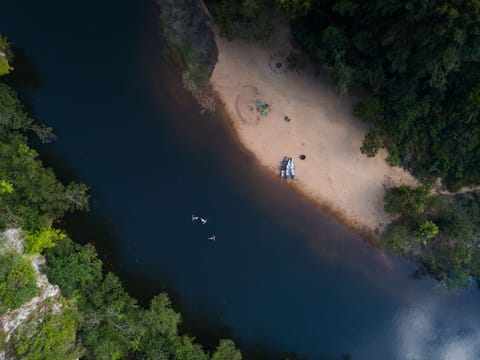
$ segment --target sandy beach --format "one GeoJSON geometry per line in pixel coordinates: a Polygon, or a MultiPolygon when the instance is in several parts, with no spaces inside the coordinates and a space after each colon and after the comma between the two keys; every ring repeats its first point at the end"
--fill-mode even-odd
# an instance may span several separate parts
{"type": "Polygon", "coordinates": [[[286,58],[291,50],[289,35],[285,32],[277,35],[272,45],[267,48],[241,41],[230,42],[216,34],[219,57],[211,79],[212,86],[229,117],[241,143],[256,156],[260,164],[268,168],[280,181],[279,170],[283,156],[289,156],[295,160],[297,176],[295,180],[286,180],[287,184],[306,197],[327,209],[353,229],[376,237],[392,219],[384,210],[383,195],[385,186],[415,183],[415,179],[400,168],[391,168],[385,163],[386,153],[382,150],[375,158],[368,158],[359,151],[367,125],[352,115],[352,107],[359,98],[339,96],[327,76],[320,75],[310,63],[300,72],[287,70],[286,58]],[[263,117],[255,108],[258,99],[269,104],[269,114],[263,117]],[[302,153],[307,157],[304,161],[299,158],[302,153]],[[285,116],[289,117],[291,121],[285,121],[285,116]]]}

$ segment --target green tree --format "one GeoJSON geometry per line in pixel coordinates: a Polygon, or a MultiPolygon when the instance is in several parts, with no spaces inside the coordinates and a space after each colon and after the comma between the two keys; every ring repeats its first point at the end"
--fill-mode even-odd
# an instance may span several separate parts
{"type": "Polygon", "coordinates": [[[31,299],[39,292],[36,285],[36,275],[30,261],[25,258],[21,255],[17,253],[8,251],[0,254],[0,314],[4,313],[9,309],[15,309],[31,299]]]}
{"type": "Polygon", "coordinates": [[[278,9],[284,13],[288,18],[292,20],[304,15],[307,13],[311,6],[310,0],[275,0],[276,5],[278,9]]]}
{"type": "Polygon", "coordinates": [[[150,359],[168,358],[170,354],[174,351],[178,328],[181,320],[180,314],[176,313],[171,307],[170,301],[167,295],[163,293],[152,299],[149,308],[142,317],[142,327],[144,330],[139,346],[139,350],[143,358],[150,359]]]}
{"type": "Polygon", "coordinates": [[[336,2],[332,8],[332,10],[336,12],[342,16],[353,16],[358,6],[354,1],[346,0],[341,0],[336,2]]]}
{"type": "Polygon", "coordinates": [[[342,53],[338,53],[335,57],[335,61],[333,67],[333,74],[336,84],[336,89],[337,93],[341,96],[345,96],[354,88],[358,85],[358,74],[355,68],[347,64],[343,58],[342,53]]]}
{"type": "Polygon", "coordinates": [[[6,37],[4,37],[1,33],[0,35],[0,76],[10,73],[13,69],[9,63],[10,47],[10,45],[6,37]]]}
{"type": "Polygon", "coordinates": [[[63,234],[60,230],[47,227],[34,232],[26,231],[23,232],[23,236],[25,237],[24,248],[27,253],[32,254],[37,254],[41,253],[44,249],[51,248],[56,246],[57,242],[65,238],[65,234],[63,234]]]}
{"type": "Polygon", "coordinates": [[[386,189],[384,198],[385,202],[385,210],[391,214],[405,216],[411,218],[418,218],[418,216],[423,214],[428,196],[430,192],[430,187],[425,185],[421,185],[417,187],[413,187],[402,185],[403,186],[388,188],[386,189]]]}
{"type": "Polygon", "coordinates": [[[369,122],[373,124],[381,124],[384,119],[384,105],[380,99],[376,97],[372,97],[359,103],[355,105],[354,110],[354,115],[365,121],[369,122]]]}
{"type": "Polygon", "coordinates": [[[77,343],[76,338],[76,331],[81,319],[77,311],[71,308],[64,307],[60,313],[55,314],[52,309],[41,321],[31,321],[26,323],[15,332],[13,342],[16,354],[19,358],[27,360],[61,360],[78,359],[82,354],[81,349],[77,343]]]}
{"type": "Polygon", "coordinates": [[[2,195],[9,194],[13,192],[13,185],[9,182],[5,180],[0,180],[0,196],[2,195]]]}
{"type": "Polygon", "coordinates": [[[85,359],[119,359],[126,358],[130,351],[136,350],[142,334],[141,322],[139,318],[141,312],[135,300],[128,295],[117,277],[110,273],[103,275],[102,270],[102,264],[92,246],[75,244],[70,239],[64,239],[55,247],[46,251],[47,265],[47,273],[52,282],[58,283],[66,295],[75,297],[78,308],[84,318],[80,332],[83,343],[86,349],[85,359]]]}
{"type": "Polygon", "coordinates": [[[381,144],[378,133],[375,129],[370,129],[370,130],[366,132],[364,136],[363,143],[360,149],[362,153],[367,155],[369,157],[375,157],[382,145],[381,144]]]}
{"type": "Polygon", "coordinates": [[[60,286],[63,295],[69,298],[78,293],[87,293],[92,285],[102,280],[102,262],[98,258],[96,250],[91,244],[81,245],[74,243],[70,238],[66,238],[58,242],[57,246],[46,251],[46,255],[48,266],[44,269],[50,281],[60,286]]]}
{"type": "Polygon", "coordinates": [[[247,19],[255,21],[258,17],[259,13],[262,9],[262,3],[261,1],[251,0],[243,0],[241,6],[241,12],[243,16],[247,19]]]}
{"type": "Polygon", "coordinates": [[[479,105],[480,63],[480,44],[477,25],[480,21],[480,3],[463,1],[459,2],[434,0],[420,3],[411,0],[380,2],[376,0],[359,1],[347,0],[335,0],[331,2],[312,2],[308,15],[294,22],[293,31],[295,36],[309,53],[315,58],[328,63],[332,69],[339,94],[346,94],[351,89],[360,85],[370,91],[372,100],[368,99],[355,109],[357,116],[370,122],[375,130],[375,143],[372,136],[368,136],[362,148],[367,155],[374,154],[376,146],[386,147],[390,154],[389,161],[390,165],[401,165],[422,179],[431,180],[443,178],[450,189],[454,190],[467,185],[480,184],[480,167],[477,162],[480,155],[480,109],[479,105]]]}
{"type": "MultiPolygon", "coordinates": [[[[66,186],[57,180],[54,172],[39,161],[37,152],[29,147],[25,131],[33,131],[43,140],[51,139],[51,129],[36,124],[26,114],[14,91],[0,82],[0,228],[15,226],[23,229],[25,251],[32,253],[46,252],[47,265],[43,268],[51,282],[59,285],[63,295],[70,298],[58,307],[48,300],[41,304],[41,311],[36,312],[16,330],[8,344],[3,344],[4,336],[0,335],[1,348],[21,359],[108,359],[146,358],[157,359],[206,360],[210,358],[191,337],[178,335],[179,314],[172,309],[166,294],[161,294],[153,299],[149,309],[141,309],[134,298],[128,295],[118,278],[111,273],[103,274],[102,265],[93,246],[75,244],[60,231],[51,227],[56,220],[60,220],[66,211],[88,209],[88,189],[85,185],[72,183],[66,186]],[[79,342],[86,348],[81,349],[79,342]]],[[[0,314],[19,306],[37,294],[35,270],[25,256],[16,253],[4,252],[0,254],[0,314]]],[[[243,12],[254,11],[257,4],[245,0],[243,12]]],[[[222,352],[228,352],[229,346],[223,345],[222,352]]]]}
{"type": "Polygon", "coordinates": [[[423,241],[424,245],[426,244],[426,240],[433,238],[438,234],[439,230],[438,226],[431,221],[427,220],[420,224],[420,225],[417,231],[417,236],[423,241]]]}
{"type": "Polygon", "coordinates": [[[216,349],[212,356],[211,360],[242,360],[242,355],[240,351],[235,347],[235,343],[231,340],[227,339],[222,339],[224,340],[220,340],[219,344],[216,349]]]}
{"type": "Polygon", "coordinates": [[[342,28],[336,26],[330,25],[322,32],[322,42],[326,49],[333,54],[344,53],[348,48],[350,44],[349,40],[345,32],[342,28]]]}
{"type": "Polygon", "coordinates": [[[210,9],[215,21],[220,25],[221,34],[230,40],[236,38],[240,38],[249,41],[255,41],[264,42],[269,38],[273,31],[271,16],[268,12],[265,0],[253,1],[255,0],[220,0],[211,2],[210,9]]]}
{"type": "Polygon", "coordinates": [[[468,101],[472,104],[479,108],[480,108],[480,85],[477,85],[469,92],[468,97],[468,101]]]}
{"type": "Polygon", "coordinates": [[[0,126],[12,130],[27,130],[31,128],[33,121],[26,113],[15,91],[5,84],[0,82],[0,126]]]}
{"type": "Polygon", "coordinates": [[[402,254],[408,239],[409,239],[409,235],[408,231],[406,227],[401,225],[396,224],[388,227],[382,235],[381,240],[381,246],[385,249],[389,251],[394,254],[402,254]]]}

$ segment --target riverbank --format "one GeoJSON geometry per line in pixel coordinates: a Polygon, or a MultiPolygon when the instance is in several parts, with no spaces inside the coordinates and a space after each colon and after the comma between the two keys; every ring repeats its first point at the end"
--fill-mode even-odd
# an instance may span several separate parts
{"type": "Polygon", "coordinates": [[[341,97],[336,94],[332,83],[309,63],[299,72],[287,70],[287,57],[292,49],[288,28],[284,26],[277,34],[271,45],[267,48],[237,40],[230,42],[215,33],[215,38],[218,50],[218,60],[211,78],[211,84],[225,110],[240,141],[247,150],[254,154],[260,164],[278,176],[280,163],[284,156],[289,156],[296,160],[297,177],[294,181],[288,180],[288,184],[304,196],[325,208],[353,229],[376,239],[392,218],[384,210],[383,198],[384,186],[395,186],[415,183],[413,176],[399,168],[392,168],[385,163],[386,153],[382,151],[374,158],[368,158],[359,151],[367,126],[352,115],[353,104],[360,99],[353,96],[341,97]],[[267,103],[270,110],[267,116],[263,116],[255,109],[258,98],[267,103]],[[301,154],[306,156],[305,160],[298,159],[301,154]],[[285,117],[292,119],[285,122],[285,117]]]}

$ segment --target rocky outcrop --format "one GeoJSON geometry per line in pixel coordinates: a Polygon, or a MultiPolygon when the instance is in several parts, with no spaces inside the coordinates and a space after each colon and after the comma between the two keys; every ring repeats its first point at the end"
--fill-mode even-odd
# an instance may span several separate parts
{"type": "Polygon", "coordinates": [[[181,64],[183,72],[183,79],[185,87],[194,95],[202,106],[210,110],[213,104],[208,104],[214,99],[208,99],[210,92],[204,90],[208,89],[208,82],[217,61],[218,51],[215,41],[214,35],[210,25],[211,20],[201,0],[159,0],[158,5],[160,9],[160,16],[162,32],[165,39],[174,56],[181,64]]]}
{"type": "MultiPolygon", "coordinates": [[[[46,311],[57,313],[61,311],[62,304],[59,302],[60,290],[58,286],[50,284],[45,274],[44,275],[40,268],[45,262],[45,257],[38,255],[29,257],[37,276],[37,287],[39,290],[39,294],[17,309],[12,310],[0,317],[0,335],[2,335],[2,341],[6,344],[10,339],[15,330],[25,323],[34,319],[40,319],[46,311]]],[[[17,252],[19,255],[23,253],[23,240],[20,229],[9,229],[0,234],[0,251],[5,251],[9,250],[17,252]]],[[[5,359],[15,359],[11,356],[7,356],[4,351],[0,351],[0,360],[5,359]]]]}

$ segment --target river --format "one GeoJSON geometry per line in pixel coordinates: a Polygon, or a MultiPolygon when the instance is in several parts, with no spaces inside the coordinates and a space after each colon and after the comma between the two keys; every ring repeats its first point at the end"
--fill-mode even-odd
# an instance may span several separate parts
{"type": "Polygon", "coordinates": [[[184,317],[182,330],[194,336],[209,349],[221,335],[234,338],[249,359],[280,359],[283,352],[292,352],[312,359],[337,359],[348,353],[352,359],[407,360],[480,360],[480,293],[476,288],[443,293],[430,278],[415,280],[409,277],[416,267],[405,260],[385,255],[316,207],[299,197],[285,184],[258,168],[252,156],[240,149],[226,122],[217,115],[203,114],[181,87],[173,66],[165,58],[157,24],[157,11],[151,0],[117,0],[69,2],[55,0],[47,2],[2,0],[1,4],[0,29],[20,50],[15,66],[24,79],[37,79],[33,84],[21,83],[23,94],[29,99],[37,120],[53,127],[58,137],[55,143],[40,147],[44,162],[56,168],[63,181],[83,181],[93,188],[91,212],[67,217],[64,225],[78,241],[95,243],[108,267],[118,274],[129,291],[145,304],[159,290],[167,290],[184,317]],[[191,221],[191,213],[209,220],[205,225],[191,221]],[[216,243],[207,239],[216,234],[216,243]]]}

